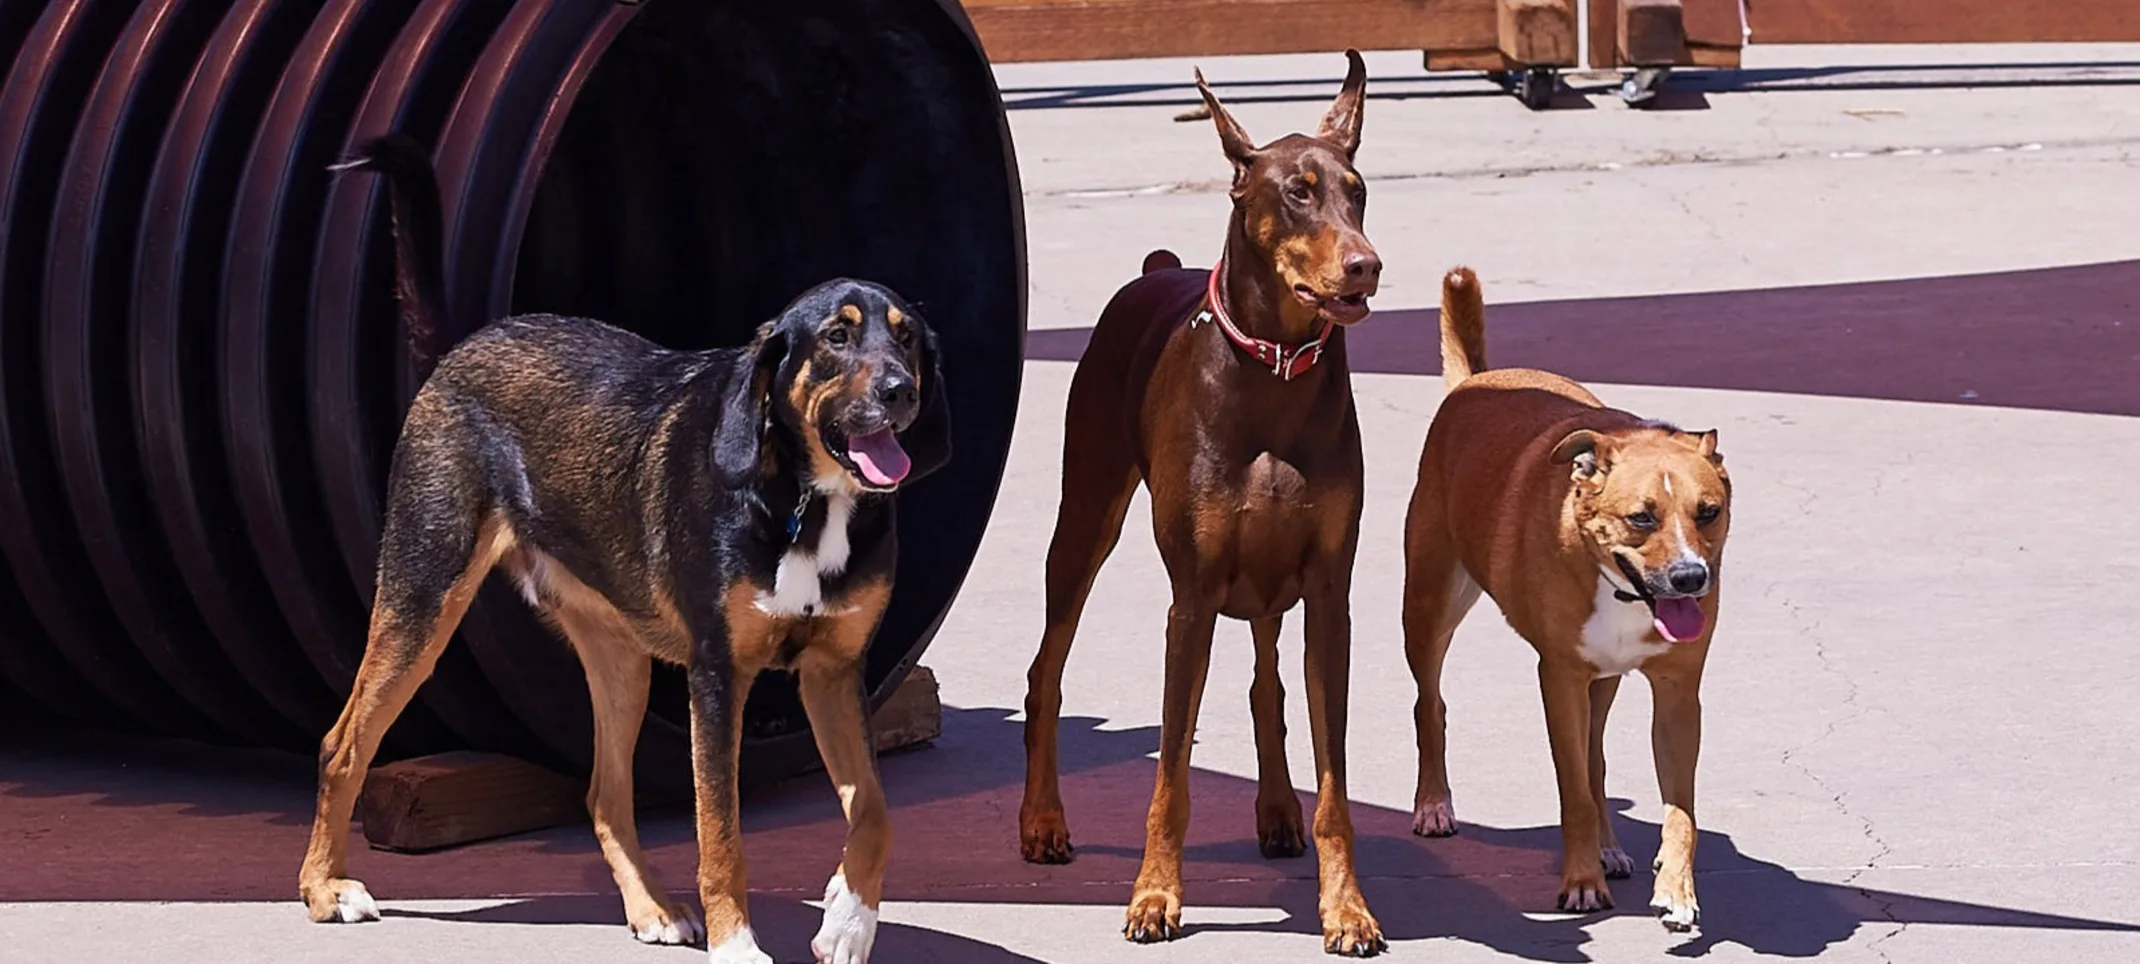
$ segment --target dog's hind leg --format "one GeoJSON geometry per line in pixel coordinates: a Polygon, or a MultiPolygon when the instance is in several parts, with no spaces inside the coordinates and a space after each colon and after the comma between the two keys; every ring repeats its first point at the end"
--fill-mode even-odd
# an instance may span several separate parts
{"type": "Polygon", "coordinates": [[[1291,782],[1285,747],[1284,692],[1278,669],[1278,644],[1283,616],[1271,616],[1250,621],[1254,649],[1254,670],[1250,699],[1258,763],[1258,790],[1256,808],[1257,834],[1261,851],[1266,858],[1290,858],[1304,854],[1306,846],[1301,804],[1291,782]]]}
{"type": "Polygon", "coordinates": [[[1406,572],[1403,599],[1403,621],[1406,655],[1418,689],[1415,717],[1416,738],[1420,756],[1412,832],[1423,836],[1440,837],[1457,833],[1446,763],[1446,707],[1441,684],[1444,661],[1455,630],[1479,597],[1480,588],[1463,569],[1445,527],[1435,523],[1425,512],[1440,509],[1438,502],[1425,508],[1416,503],[1406,534],[1406,572]]]}
{"type": "Polygon", "coordinates": [[[1024,739],[1027,763],[1019,826],[1023,859],[1037,863],[1068,863],[1073,853],[1059,789],[1058,735],[1062,677],[1075,632],[1096,575],[1116,544],[1139,477],[1123,442],[1105,428],[1112,424],[1107,412],[1096,412],[1073,384],[1066,431],[1062,499],[1046,562],[1046,622],[1040,648],[1029,670],[1024,739]]]}
{"type": "Polygon", "coordinates": [[[638,941],[660,944],[692,944],[704,937],[703,925],[689,909],[673,901],[646,862],[636,831],[633,776],[634,752],[649,698],[651,662],[630,629],[615,619],[566,604],[551,614],[578,654],[586,673],[594,715],[594,754],[587,803],[596,836],[622,896],[628,924],[638,941]]]}
{"type": "Polygon", "coordinates": [[[1604,741],[1607,719],[1622,677],[1609,676],[1593,681],[1590,686],[1589,775],[1591,795],[1598,814],[1601,863],[1608,879],[1622,879],[1631,876],[1635,862],[1620,846],[1613,825],[1613,818],[1606,794],[1606,763],[1604,755],[1604,741]]]}
{"type": "Polygon", "coordinates": [[[377,906],[362,884],[346,877],[346,855],[352,807],[382,736],[432,670],[480,584],[511,540],[498,520],[474,508],[470,491],[460,490],[452,494],[394,492],[382,540],[381,563],[367,646],[350,696],[338,720],[321,745],[315,820],[298,885],[312,921],[351,922],[378,918],[377,906]]]}

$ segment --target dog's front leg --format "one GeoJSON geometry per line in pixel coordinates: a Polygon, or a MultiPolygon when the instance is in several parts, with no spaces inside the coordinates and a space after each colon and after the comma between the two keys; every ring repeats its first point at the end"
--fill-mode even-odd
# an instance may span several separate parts
{"type": "Polygon", "coordinates": [[[716,964],[772,964],[772,959],[759,949],[749,922],[744,858],[740,831],[737,772],[744,706],[755,674],[752,668],[737,665],[735,648],[725,627],[702,635],[689,667],[690,713],[699,856],[698,881],[710,958],[716,964]]]}
{"type": "MultiPolygon", "coordinates": [[[[827,885],[821,928],[810,944],[819,964],[866,964],[878,926],[883,878],[890,848],[891,830],[868,727],[861,667],[855,659],[813,658],[801,668],[800,692],[821,757],[850,824],[840,865],[827,885]]],[[[869,626],[862,626],[859,640],[867,642],[869,626]]]]}
{"type": "Polygon", "coordinates": [[[1361,957],[1373,956],[1386,949],[1386,942],[1360,891],[1353,862],[1354,835],[1347,796],[1345,747],[1349,696],[1350,631],[1349,594],[1342,588],[1306,601],[1304,674],[1318,784],[1313,833],[1319,866],[1319,911],[1327,953],[1361,957]]]}
{"type": "Polygon", "coordinates": [[[1556,907],[1570,912],[1593,912],[1614,906],[1601,863],[1599,807],[1592,792],[1589,757],[1591,720],[1590,699],[1593,672],[1579,660],[1562,661],[1541,661],[1539,673],[1551,752],[1559,789],[1563,846],[1563,871],[1556,907]]]}
{"type": "Polygon", "coordinates": [[[1694,887],[1693,862],[1698,834],[1694,818],[1696,774],[1701,728],[1698,669],[1690,672],[1646,672],[1653,692],[1653,748],[1659,785],[1666,811],[1662,825],[1660,849],[1655,865],[1656,877],[1651,906],[1668,930],[1689,930],[1698,922],[1699,910],[1694,887]]]}
{"type": "Polygon", "coordinates": [[[1148,813],[1146,850],[1123,931],[1130,941],[1149,943],[1175,939],[1181,935],[1182,851],[1190,817],[1189,787],[1191,746],[1210,658],[1216,612],[1179,586],[1168,619],[1160,754],[1154,792],[1148,813]]]}

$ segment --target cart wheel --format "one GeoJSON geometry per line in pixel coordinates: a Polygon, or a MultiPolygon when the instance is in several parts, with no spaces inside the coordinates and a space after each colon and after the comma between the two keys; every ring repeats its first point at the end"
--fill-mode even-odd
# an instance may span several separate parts
{"type": "Polygon", "coordinates": [[[1557,72],[1551,67],[1533,67],[1524,72],[1518,96],[1528,109],[1535,111],[1544,110],[1549,106],[1558,86],[1557,72]]]}
{"type": "Polygon", "coordinates": [[[1654,99],[1661,90],[1670,71],[1668,66],[1639,68],[1624,80],[1619,89],[1620,98],[1632,108],[1645,109],[1654,105],[1654,99]]]}

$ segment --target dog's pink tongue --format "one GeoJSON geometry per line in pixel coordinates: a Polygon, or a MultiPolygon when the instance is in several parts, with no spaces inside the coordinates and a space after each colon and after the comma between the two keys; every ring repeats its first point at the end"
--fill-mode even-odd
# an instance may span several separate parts
{"type": "Polygon", "coordinates": [[[866,479],[875,486],[892,486],[900,482],[910,470],[911,462],[889,428],[868,435],[853,437],[849,441],[849,454],[866,479]]]}
{"type": "Polygon", "coordinates": [[[1698,599],[1689,597],[1657,598],[1654,603],[1654,626],[1658,633],[1670,642],[1683,642],[1699,637],[1705,626],[1705,615],[1700,607],[1698,599]]]}

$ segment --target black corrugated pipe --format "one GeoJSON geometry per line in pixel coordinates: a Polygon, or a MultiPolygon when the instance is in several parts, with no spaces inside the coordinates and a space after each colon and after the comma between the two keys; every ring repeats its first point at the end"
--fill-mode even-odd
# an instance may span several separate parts
{"type": "MultiPolygon", "coordinates": [[[[413,382],[394,308],[384,189],[373,177],[333,177],[327,167],[363,138],[400,129],[433,146],[446,199],[450,296],[462,331],[505,312],[550,311],[601,317],[678,349],[737,344],[797,292],[836,274],[880,280],[918,304],[941,333],[956,434],[954,464],[902,496],[900,582],[868,663],[876,699],[895,688],[934,634],[978,548],[1007,455],[1021,372],[1025,304],[1023,224],[1007,128],[990,71],[955,0],[830,0],[798,5],[666,0],[51,0],[0,5],[0,406],[0,692],[73,722],[234,743],[310,749],[333,721],[362,652],[388,459],[413,382]]],[[[577,661],[503,585],[491,585],[389,742],[393,755],[457,747],[498,750],[581,771],[591,751],[591,714],[577,661]]],[[[748,734],[761,760],[810,752],[793,684],[774,676],[750,700],[748,734]]],[[[683,775],[682,682],[660,675],[641,755],[649,774],[683,775]]]]}

